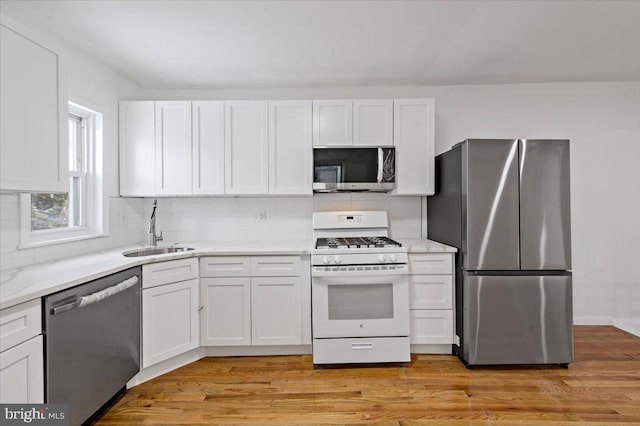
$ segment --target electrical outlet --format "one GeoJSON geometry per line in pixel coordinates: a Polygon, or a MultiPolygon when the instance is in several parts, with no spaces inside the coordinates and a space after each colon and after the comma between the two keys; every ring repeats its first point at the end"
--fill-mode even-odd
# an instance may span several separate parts
{"type": "Polygon", "coordinates": [[[120,213],[119,216],[119,224],[122,225],[127,225],[127,218],[125,214],[124,213],[120,213]]]}
{"type": "Polygon", "coordinates": [[[257,221],[259,223],[263,223],[267,221],[267,214],[266,210],[262,210],[258,212],[257,221]]]}

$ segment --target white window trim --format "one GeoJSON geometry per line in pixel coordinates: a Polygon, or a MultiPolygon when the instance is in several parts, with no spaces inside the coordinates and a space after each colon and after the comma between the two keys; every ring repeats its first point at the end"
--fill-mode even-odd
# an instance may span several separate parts
{"type": "MultiPolygon", "coordinates": [[[[69,102],[69,113],[80,116],[86,119],[88,144],[86,191],[85,189],[86,216],[84,226],[69,228],[63,228],[33,231],[31,229],[31,193],[20,193],[20,240],[19,249],[50,245],[108,236],[105,232],[103,205],[103,118],[102,114],[73,102],[69,102]]],[[[74,175],[70,171],[70,176],[74,175]]]]}

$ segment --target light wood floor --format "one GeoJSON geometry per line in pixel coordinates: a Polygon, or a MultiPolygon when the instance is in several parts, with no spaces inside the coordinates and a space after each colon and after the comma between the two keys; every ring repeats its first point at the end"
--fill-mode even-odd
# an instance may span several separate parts
{"type": "Polygon", "coordinates": [[[490,424],[555,425],[624,423],[640,425],[640,339],[613,327],[599,326],[575,326],[575,362],[566,370],[556,366],[466,368],[456,357],[445,355],[414,355],[411,364],[384,367],[314,368],[311,356],[285,356],[206,358],[128,390],[98,421],[98,425],[179,424],[355,424],[490,424]]]}

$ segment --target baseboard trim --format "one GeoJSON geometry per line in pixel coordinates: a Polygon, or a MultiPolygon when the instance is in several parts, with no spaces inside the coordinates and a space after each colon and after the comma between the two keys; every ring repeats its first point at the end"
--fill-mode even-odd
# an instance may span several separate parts
{"type": "Polygon", "coordinates": [[[410,349],[412,354],[443,354],[452,355],[452,344],[450,343],[448,344],[411,344],[410,349]]]}
{"type": "Polygon", "coordinates": [[[259,356],[282,355],[303,355],[312,353],[312,345],[284,345],[282,346],[231,346],[209,347],[203,347],[204,350],[207,357],[238,356],[259,356]]]}
{"type": "Polygon", "coordinates": [[[610,316],[584,316],[580,317],[574,317],[574,322],[573,320],[574,325],[614,325],[614,318],[610,316]]]}
{"type": "Polygon", "coordinates": [[[634,335],[640,337],[640,319],[636,320],[630,319],[614,319],[614,326],[624,331],[634,335]]]}
{"type": "Polygon", "coordinates": [[[196,361],[206,356],[205,353],[204,348],[199,347],[183,354],[181,354],[143,369],[126,384],[127,389],[131,388],[159,376],[169,372],[185,365],[196,361]]]}

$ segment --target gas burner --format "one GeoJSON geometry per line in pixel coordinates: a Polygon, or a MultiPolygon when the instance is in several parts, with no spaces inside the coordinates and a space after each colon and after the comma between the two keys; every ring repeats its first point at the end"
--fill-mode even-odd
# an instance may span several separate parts
{"type": "Polygon", "coordinates": [[[316,241],[316,249],[350,249],[383,248],[403,247],[401,244],[387,237],[329,237],[327,238],[318,238],[316,241]]]}

